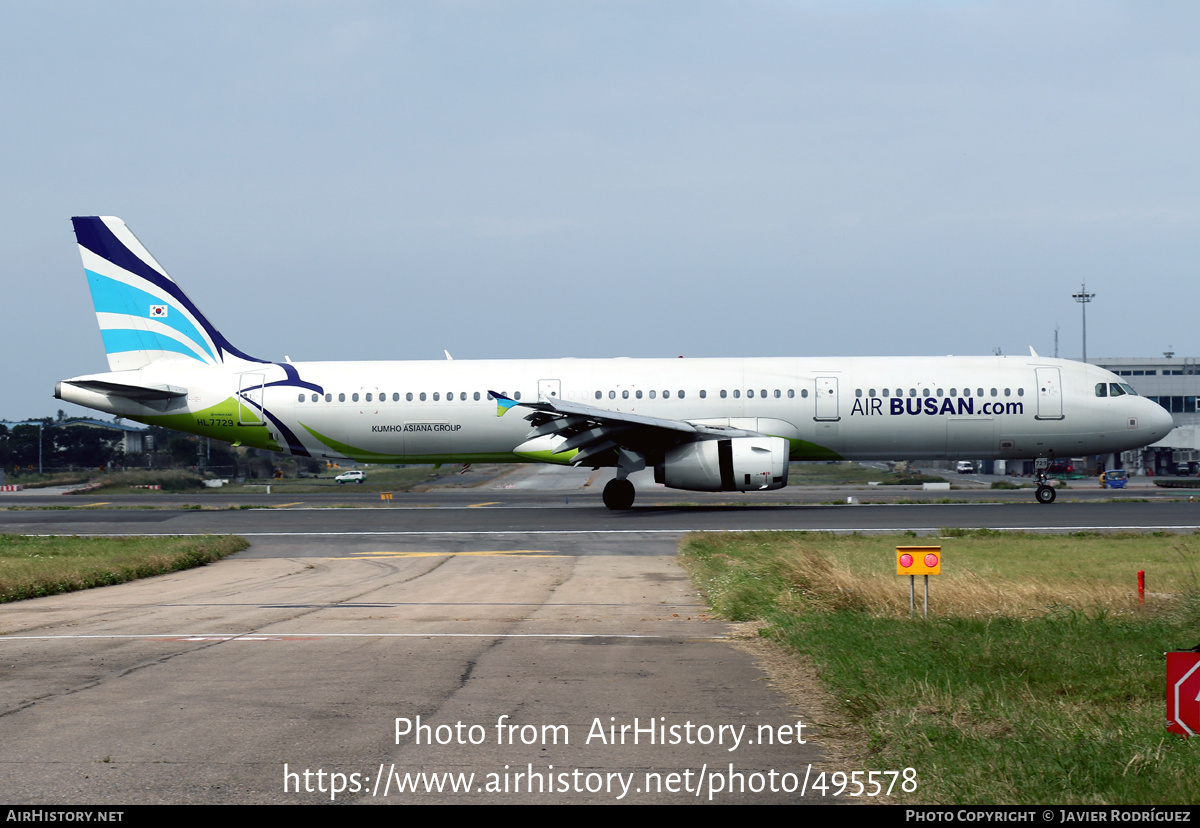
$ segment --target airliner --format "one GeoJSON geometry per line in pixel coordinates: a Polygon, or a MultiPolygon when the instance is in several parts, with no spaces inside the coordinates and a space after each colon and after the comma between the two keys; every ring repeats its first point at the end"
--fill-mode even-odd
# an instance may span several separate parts
{"type": "MultiPolygon", "coordinates": [[[[715,492],[772,490],[787,486],[789,461],[840,460],[1037,459],[1040,469],[1052,458],[1115,453],[1159,441],[1173,428],[1170,414],[1109,372],[1093,365],[1038,356],[971,357],[453,360],[334,362],[276,362],[252,357],[231,344],[193,303],[120,219],[113,217],[72,218],[110,370],[60,381],[54,397],[139,422],[300,457],[388,464],[533,462],[616,469],[602,496],[609,509],[630,509],[636,496],[630,474],[651,468],[656,482],[675,489],[715,492]]],[[[1039,470],[1036,500],[1051,503],[1056,493],[1039,470]]]]}

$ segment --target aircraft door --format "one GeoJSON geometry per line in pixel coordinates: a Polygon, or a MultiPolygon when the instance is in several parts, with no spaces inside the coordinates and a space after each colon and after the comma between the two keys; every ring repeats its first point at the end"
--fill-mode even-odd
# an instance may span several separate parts
{"type": "Polygon", "coordinates": [[[1064,419],[1059,368],[1035,368],[1038,398],[1036,419],[1043,420],[1057,420],[1064,419]]]}
{"type": "Polygon", "coordinates": [[[815,414],[814,419],[820,421],[835,421],[840,420],[838,398],[838,377],[816,377],[815,382],[815,414]]]}
{"type": "Polygon", "coordinates": [[[263,425],[261,414],[263,407],[263,388],[265,375],[261,373],[244,373],[239,375],[239,384],[237,397],[238,403],[238,425],[245,426],[252,426],[263,425]]]}
{"type": "Polygon", "coordinates": [[[560,380],[554,379],[542,379],[538,381],[538,396],[539,400],[556,401],[561,399],[561,385],[560,380]]]}

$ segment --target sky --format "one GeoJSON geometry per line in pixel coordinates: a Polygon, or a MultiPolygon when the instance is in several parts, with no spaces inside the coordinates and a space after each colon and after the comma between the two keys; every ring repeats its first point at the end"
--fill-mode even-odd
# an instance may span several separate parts
{"type": "Polygon", "coordinates": [[[69,219],[73,215],[119,215],[230,342],[253,356],[275,360],[476,358],[1008,354],[1054,354],[1081,354],[1081,307],[1070,296],[1088,284],[1088,357],[1200,356],[1200,327],[1194,323],[1200,215],[1200,5],[1192,2],[783,2],[352,2],[0,2],[0,253],[0,420],[86,411],[52,399],[55,381],[108,369],[69,219]]]}

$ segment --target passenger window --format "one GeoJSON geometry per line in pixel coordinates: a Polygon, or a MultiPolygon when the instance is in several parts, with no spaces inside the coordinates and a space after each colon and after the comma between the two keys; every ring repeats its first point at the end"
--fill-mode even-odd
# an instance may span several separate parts
{"type": "Polygon", "coordinates": [[[941,397],[945,396],[942,388],[938,388],[937,390],[936,388],[936,396],[941,397]]]}
{"type": "Polygon", "coordinates": [[[595,393],[595,399],[599,400],[602,399],[602,392],[598,390],[595,393]]]}
{"type": "Polygon", "coordinates": [[[775,389],[774,392],[774,396],[777,400],[781,397],[781,393],[779,389],[775,389]]]}
{"type": "Polygon", "coordinates": [[[727,398],[727,392],[725,389],[721,389],[723,390],[720,390],[720,398],[724,399],[727,398]]]}
{"type": "Polygon", "coordinates": [[[328,393],[326,394],[325,395],[325,401],[327,402],[331,402],[332,400],[332,395],[328,393]]]}
{"type": "Polygon", "coordinates": [[[700,398],[705,399],[706,397],[706,390],[700,390],[699,393],[700,398]]]}
{"type": "Polygon", "coordinates": [[[998,395],[998,389],[994,387],[989,390],[991,391],[990,392],[992,397],[997,397],[998,395]]]}
{"type": "Polygon", "coordinates": [[[926,397],[930,396],[930,390],[929,388],[925,388],[923,389],[922,390],[922,397],[926,397]]]}
{"type": "Polygon", "coordinates": [[[763,399],[767,398],[767,390],[765,389],[761,389],[760,391],[760,395],[763,399]]]}
{"type": "Polygon", "coordinates": [[[882,391],[882,396],[886,398],[889,397],[890,391],[891,390],[887,388],[883,388],[882,391]]]}
{"type": "Polygon", "coordinates": [[[467,397],[467,393],[465,392],[460,392],[460,401],[466,401],[467,397]]]}
{"type": "Polygon", "coordinates": [[[298,401],[302,403],[305,401],[305,396],[304,394],[300,394],[298,398],[298,401]]]}
{"type": "Polygon", "coordinates": [[[319,396],[315,393],[311,395],[311,401],[314,402],[318,402],[319,398],[319,396]]]}
{"type": "Polygon", "coordinates": [[[668,390],[664,390],[663,393],[663,399],[669,399],[670,397],[670,391],[668,390]]]}
{"type": "Polygon", "coordinates": [[[423,402],[427,400],[426,392],[421,392],[420,391],[419,400],[423,402]]]}
{"type": "Polygon", "coordinates": [[[480,401],[480,392],[476,391],[473,395],[473,399],[476,401],[480,401]]]}
{"type": "Polygon", "coordinates": [[[741,395],[740,389],[736,389],[733,391],[733,395],[735,399],[740,398],[740,393],[741,395]]]}
{"type": "Polygon", "coordinates": [[[803,389],[802,388],[801,393],[802,398],[807,398],[808,394],[808,390],[807,389],[803,389]]]}
{"type": "Polygon", "coordinates": [[[681,390],[679,391],[678,392],[678,397],[681,399],[685,398],[685,391],[681,390]]]}
{"type": "Polygon", "coordinates": [[[629,397],[629,391],[627,390],[623,390],[622,393],[622,399],[628,399],[629,397]]]}
{"type": "Polygon", "coordinates": [[[795,393],[794,389],[788,389],[788,397],[790,398],[794,398],[795,394],[795,393]]]}
{"type": "Polygon", "coordinates": [[[520,391],[516,391],[515,393],[514,391],[513,399],[517,400],[517,401],[521,400],[521,393],[520,391]]]}
{"type": "Polygon", "coordinates": [[[345,402],[345,394],[343,393],[339,393],[338,397],[338,401],[341,402],[345,402]]]}
{"type": "Polygon", "coordinates": [[[649,392],[649,398],[652,399],[656,399],[656,391],[652,390],[650,391],[649,392]]]}
{"type": "Polygon", "coordinates": [[[1011,389],[1009,388],[1005,388],[1004,391],[1004,396],[1009,397],[1011,396],[1011,389]]]}
{"type": "Polygon", "coordinates": [[[753,398],[754,396],[754,390],[752,389],[748,389],[746,393],[747,394],[747,398],[753,398]]]}
{"type": "Polygon", "coordinates": [[[608,396],[610,400],[616,398],[616,394],[615,391],[611,390],[608,392],[608,396]]]}
{"type": "Polygon", "coordinates": [[[367,402],[371,402],[372,400],[372,394],[368,392],[365,396],[365,401],[367,402]]]}
{"type": "Polygon", "coordinates": [[[432,397],[433,401],[439,401],[440,399],[440,392],[433,392],[433,393],[432,397]]]}
{"type": "Polygon", "coordinates": [[[644,393],[640,390],[636,390],[635,395],[636,399],[642,399],[644,393]]]}

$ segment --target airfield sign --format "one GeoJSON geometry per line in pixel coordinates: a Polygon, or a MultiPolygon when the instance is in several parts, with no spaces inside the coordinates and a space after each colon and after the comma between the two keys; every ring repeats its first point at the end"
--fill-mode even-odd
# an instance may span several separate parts
{"type": "Polygon", "coordinates": [[[1200,652],[1167,652],[1167,684],[1166,688],[1167,704],[1167,730],[1187,738],[1200,733],[1200,652]]]}

